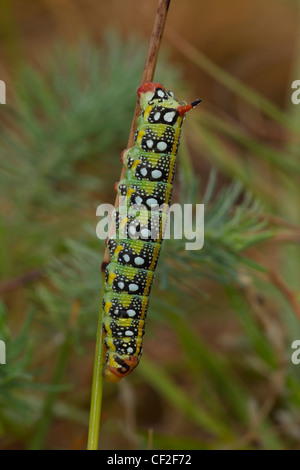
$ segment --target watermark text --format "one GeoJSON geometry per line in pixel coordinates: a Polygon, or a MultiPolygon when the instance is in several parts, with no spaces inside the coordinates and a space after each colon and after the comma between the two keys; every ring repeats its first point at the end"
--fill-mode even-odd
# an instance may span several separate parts
{"type": "Polygon", "coordinates": [[[6,86],[4,81],[2,80],[0,80],[0,104],[6,104],[6,86]]]}
{"type": "Polygon", "coordinates": [[[174,204],[170,206],[166,204],[159,205],[155,204],[149,206],[141,204],[134,204],[128,203],[126,196],[120,205],[116,210],[112,204],[102,204],[97,207],[96,213],[101,219],[98,223],[96,229],[96,234],[99,239],[104,240],[108,237],[111,239],[128,239],[150,241],[156,242],[163,239],[170,239],[189,240],[185,244],[185,250],[200,250],[204,244],[204,204],[198,204],[194,205],[190,204],[174,204]]]}
{"type": "Polygon", "coordinates": [[[6,364],[6,345],[4,341],[2,340],[0,340],[0,364],[6,364]]]}
{"type": "Polygon", "coordinates": [[[297,365],[300,364],[300,340],[294,340],[291,346],[291,348],[295,350],[292,354],[291,356],[291,360],[293,364],[297,365]]]}

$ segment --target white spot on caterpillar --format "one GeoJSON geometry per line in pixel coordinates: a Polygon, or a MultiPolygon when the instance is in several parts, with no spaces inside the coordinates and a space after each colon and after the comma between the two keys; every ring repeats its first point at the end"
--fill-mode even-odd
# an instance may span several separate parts
{"type": "Polygon", "coordinates": [[[162,176],[162,172],[159,170],[153,170],[151,174],[154,179],[157,179],[161,177],[162,176]]]}
{"type": "Polygon", "coordinates": [[[129,228],[129,232],[133,237],[136,233],[136,228],[134,226],[130,226],[129,228]]]}
{"type": "Polygon", "coordinates": [[[133,348],[129,347],[128,349],[127,347],[127,353],[129,354],[133,353],[134,349],[133,351],[133,348]]]}
{"type": "Polygon", "coordinates": [[[139,288],[137,284],[132,283],[132,284],[129,285],[129,290],[132,292],[134,292],[138,290],[138,288],[139,288]]]}
{"type": "Polygon", "coordinates": [[[132,331],[128,330],[125,332],[125,336],[133,336],[134,334],[132,331]]]}
{"type": "Polygon", "coordinates": [[[147,199],[147,205],[151,206],[154,205],[158,205],[158,201],[154,198],[151,198],[147,199]]]}
{"type": "Polygon", "coordinates": [[[164,121],[168,122],[172,122],[173,119],[175,115],[175,112],[173,111],[169,112],[168,112],[164,114],[164,121]]]}
{"type": "Polygon", "coordinates": [[[153,140],[150,139],[146,141],[146,144],[148,148],[152,148],[154,143],[153,144],[153,140]]]}
{"type": "Polygon", "coordinates": [[[142,176],[146,176],[147,174],[147,169],[146,168],[142,168],[140,171],[140,172],[142,176]]]}
{"type": "Polygon", "coordinates": [[[141,231],[141,235],[143,238],[147,238],[151,237],[151,231],[145,228],[144,227],[141,231]]]}
{"type": "Polygon", "coordinates": [[[158,121],[160,119],[161,113],[160,112],[156,112],[154,115],[154,117],[153,117],[155,121],[158,121]]]}
{"type": "Polygon", "coordinates": [[[162,142],[158,142],[157,147],[158,150],[163,151],[167,148],[167,144],[165,142],[161,141],[162,142]]]}
{"type": "Polygon", "coordinates": [[[123,260],[126,262],[129,262],[130,260],[130,258],[128,254],[126,254],[123,256],[123,260]]]}
{"type": "Polygon", "coordinates": [[[164,97],[164,92],[162,90],[158,90],[158,92],[157,93],[159,97],[164,97]]]}
{"type": "Polygon", "coordinates": [[[127,310],[127,313],[129,317],[132,317],[136,315],[136,311],[132,309],[127,310]]]}
{"type": "Polygon", "coordinates": [[[141,257],[136,257],[134,260],[135,264],[139,266],[143,265],[144,263],[144,259],[141,257]]]}
{"type": "Polygon", "coordinates": [[[142,198],[139,196],[138,195],[135,199],[135,203],[137,204],[141,204],[142,202],[142,198]]]}
{"type": "Polygon", "coordinates": [[[121,289],[125,288],[124,287],[124,282],[118,282],[118,287],[121,289]]]}

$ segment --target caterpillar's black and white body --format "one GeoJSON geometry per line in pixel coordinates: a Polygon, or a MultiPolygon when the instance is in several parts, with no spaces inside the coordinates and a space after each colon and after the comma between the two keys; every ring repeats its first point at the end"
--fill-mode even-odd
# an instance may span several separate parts
{"type": "Polygon", "coordinates": [[[141,85],[137,90],[141,111],[135,136],[135,146],[123,152],[122,160],[126,170],[123,180],[118,183],[117,190],[121,201],[127,210],[128,215],[124,217],[120,214],[121,205],[115,212],[116,236],[111,236],[107,242],[111,260],[105,269],[105,284],[103,301],[104,365],[103,375],[108,382],[116,382],[130,373],[138,364],[142,351],[142,341],[151,288],[163,238],[163,220],[164,212],[155,212],[156,207],[169,207],[171,195],[181,128],[185,113],[197,105],[200,99],[188,105],[179,103],[171,92],[167,92],[161,84],[152,82],[141,85]],[[150,210],[152,217],[150,221],[150,210]]]}

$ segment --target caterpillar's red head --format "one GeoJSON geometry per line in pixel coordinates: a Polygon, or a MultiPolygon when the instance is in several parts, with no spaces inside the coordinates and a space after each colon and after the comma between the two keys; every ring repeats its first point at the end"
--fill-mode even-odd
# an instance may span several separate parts
{"type": "Polygon", "coordinates": [[[164,87],[160,83],[156,82],[146,82],[140,86],[137,90],[138,100],[142,108],[149,104],[153,104],[156,100],[159,104],[167,101],[169,107],[175,108],[180,116],[182,116],[189,111],[198,105],[202,100],[197,100],[191,103],[192,104],[187,104],[184,102],[179,103],[174,97],[173,93],[170,91],[166,91],[164,87]]]}
{"type": "Polygon", "coordinates": [[[157,82],[145,82],[145,83],[139,86],[137,90],[138,100],[142,99],[141,98],[141,95],[150,92],[151,92],[154,96],[157,89],[161,89],[164,91],[165,91],[164,87],[159,83],[157,82]]]}

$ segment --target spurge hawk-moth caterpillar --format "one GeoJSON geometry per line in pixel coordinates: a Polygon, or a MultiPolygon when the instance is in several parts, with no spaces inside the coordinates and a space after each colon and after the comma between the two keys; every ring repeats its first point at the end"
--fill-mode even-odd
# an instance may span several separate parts
{"type": "Polygon", "coordinates": [[[135,146],[122,152],[122,160],[125,170],[124,178],[115,186],[121,202],[125,200],[128,215],[122,218],[120,214],[121,205],[115,210],[114,219],[116,234],[109,237],[106,242],[110,255],[110,261],[105,267],[105,281],[103,301],[103,340],[104,362],[103,376],[109,382],[117,382],[128,374],[138,365],[142,352],[142,344],[150,292],[163,238],[163,213],[158,213],[158,207],[168,207],[170,203],[178,148],[182,123],[187,112],[199,104],[201,100],[194,101],[190,104],[180,103],[175,99],[173,94],[158,83],[147,82],[136,89],[141,110],[141,114],[137,121],[137,130],[135,134],[135,146]],[[149,213],[155,216],[156,223],[149,224],[149,213]],[[145,210],[139,210],[140,205],[145,210]]]}

